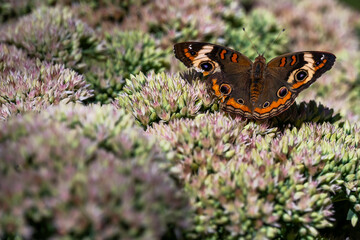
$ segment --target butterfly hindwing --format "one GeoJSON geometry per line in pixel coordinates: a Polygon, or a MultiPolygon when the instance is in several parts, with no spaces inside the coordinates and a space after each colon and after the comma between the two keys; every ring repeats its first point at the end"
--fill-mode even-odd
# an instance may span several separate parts
{"type": "Polygon", "coordinates": [[[225,73],[217,72],[213,74],[209,75],[207,82],[208,82],[210,91],[217,97],[220,99],[220,106],[222,110],[243,116],[249,118],[252,116],[252,112],[249,92],[250,86],[250,73],[251,72],[247,71],[242,73],[228,75],[225,73]]]}

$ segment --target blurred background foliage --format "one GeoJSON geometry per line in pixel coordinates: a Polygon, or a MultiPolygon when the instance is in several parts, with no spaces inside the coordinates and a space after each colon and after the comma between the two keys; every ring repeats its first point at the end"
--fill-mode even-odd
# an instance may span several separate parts
{"type": "Polygon", "coordinates": [[[358,127],[360,116],[360,9],[358,1],[344,0],[300,0],[197,0],[0,0],[0,239],[273,239],[360,239],[359,223],[360,211],[360,132],[358,127]],[[221,112],[216,101],[209,96],[202,78],[195,71],[185,71],[185,67],[173,57],[172,44],[182,41],[203,41],[220,44],[236,49],[252,59],[265,50],[267,60],[290,51],[317,50],[333,52],[337,57],[335,66],[298,97],[297,102],[286,112],[265,122],[258,123],[221,112]],[[277,40],[272,42],[285,29],[277,40]]]}

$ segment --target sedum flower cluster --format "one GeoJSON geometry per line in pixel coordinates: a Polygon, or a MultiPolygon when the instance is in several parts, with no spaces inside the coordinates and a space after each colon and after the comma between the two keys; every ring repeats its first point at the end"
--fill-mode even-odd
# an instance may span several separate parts
{"type": "Polygon", "coordinates": [[[206,91],[205,84],[198,81],[193,85],[191,85],[182,78],[179,74],[173,75],[162,73],[158,74],[150,73],[147,77],[142,73],[138,74],[140,75],[132,76],[126,81],[126,85],[124,88],[124,93],[120,94],[115,105],[119,108],[126,108],[136,119],[143,127],[159,121],[168,122],[173,119],[187,117],[193,117],[202,112],[207,110],[216,109],[217,105],[213,105],[213,101],[206,91]]]}
{"type": "Polygon", "coordinates": [[[355,225],[359,211],[359,184],[358,177],[360,170],[359,129],[348,125],[344,127],[335,126],[328,123],[318,124],[304,124],[299,128],[289,128],[282,132],[275,128],[230,118],[220,113],[201,115],[191,120],[175,120],[167,124],[155,124],[147,130],[151,135],[157,136],[164,150],[173,163],[172,172],[176,173],[183,182],[197,213],[192,231],[188,232],[188,237],[195,239],[272,239],[276,238],[289,239],[301,238],[314,239],[318,237],[321,229],[332,227],[334,222],[334,208],[332,203],[343,197],[344,204],[350,203],[350,208],[346,209],[352,216],[355,225]]]}
{"type": "Polygon", "coordinates": [[[106,34],[105,40],[105,44],[107,51],[107,57],[102,61],[98,61],[92,65],[90,70],[85,75],[86,79],[92,86],[95,91],[95,99],[97,102],[108,103],[114,99],[121,91],[125,83],[125,79],[130,77],[130,74],[139,74],[140,71],[146,73],[152,71],[159,72],[163,71],[169,67],[169,64],[167,60],[168,52],[158,48],[154,38],[150,35],[139,31],[128,31],[124,32],[120,31],[106,34]]]}
{"type": "Polygon", "coordinates": [[[145,135],[141,129],[135,126],[131,116],[110,106],[93,105],[86,107],[79,105],[68,104],[50,108],[41,114],[30,113],[14,117],[0,124],[0,169],[1,173],[0,190],[0,239],[82,239],[91,236],[97,239],[159,239],[178,235],[188,224],[191,216],[187,199],[180,186],[166,170],[168,164],[156,144],[155,140],[145,135]]]}
{"type": "Polygon", "coordinates": [[[87,69],[87,61],[92,58],[99,59],[104,58],[104,48],[103,44],[92,29],[85,23],[80,20],[75,18],[73,14],[69,8],[54,7],[54,8],[42,7],[32,13],[21,18],[16,22],[7,26],[0,37],[0,41],[17,46],[25,51],[28,56],[55,63],[61,63],[66,65],[66,67],[72,68],[78,71],[83,71],[87,69]]]}
{"type": "Polygon", "coordinates": [[[62,65],[57,64],[53,65],[49,63],[37,61],[27,58],[24,52],[14,47],[4,44],[0,44],[0,119],[6,119],[11,115],[30,110],[41,110],[50,105],[56,105],[60,103],[76,102],[80,102],[92,96],[92,92],[82,76],[71,70],[66,68],[62,65]]]}

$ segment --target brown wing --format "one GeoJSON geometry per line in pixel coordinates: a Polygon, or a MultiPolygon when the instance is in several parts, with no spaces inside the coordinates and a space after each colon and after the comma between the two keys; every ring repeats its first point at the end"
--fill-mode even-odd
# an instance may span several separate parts
{"type": "Polygon", "coordinates": [[[176,57],[181,61],[188,67],[193,67],[200,72],[202,72],[205,76],[216,71],[221,71],[227,74],[233,74],[241,72],[246,71],[251,67],[252,61],[242,54],[234,50],[218,45],[208,43],[196,42],[182,42],[174,45],[174,52],[176,57]],[[206,63],[209,63],[211,68],[207,68],[206,63]]]}
{"type": "Polygon", "coordinates": [[[220,99],[220,105],[223,110],[241,115],[247,117],[251,117],[251,105],[249,97],[250,81],[250,72],[252,65],[252,61],[242,54],[234,50],[218,45],[208,43],[192,42],[182,42],[174,45],[175,56],[188,67],[194,67],[197,71],[202,72],[204,76],[208,76],[206,80],[210,91],[220,99]]]}
{"type": "Polygon", "coordinates": [[[275,58],[268,63],[264,75],[264,90],[260,95],[254,109],[254,118],[259,119],[263,119],[275,116],[281,113],[290,107],[299,93],[308,87],[325,72],[332,68],[336,58],[335,55],[327,52],[307,51],[286,54],[275,58]]]}

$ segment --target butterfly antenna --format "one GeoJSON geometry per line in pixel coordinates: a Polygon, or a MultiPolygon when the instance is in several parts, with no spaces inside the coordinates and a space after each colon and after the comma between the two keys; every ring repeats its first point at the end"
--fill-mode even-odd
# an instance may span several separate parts
{"type": "Polygon", "coordinates": [[[253,49],[257,52],[258,55],[260,55],[253,43],[247,34],[245,30],[245,28],[243,28],[243,30],[247,39],[248,39],[251,44],[253,49]]]}
{"type": "Polygon", "coordinates": [[[273,43],[277,41],[280,36],[285,30],[286,29],[282,29],[281,33],[280,31],[279,33],[275,39],[270,43],[266,46],[265,50],[262,55],[263,57],[266,51],[273,43]]]}

